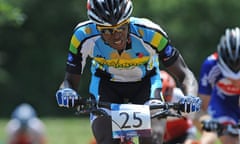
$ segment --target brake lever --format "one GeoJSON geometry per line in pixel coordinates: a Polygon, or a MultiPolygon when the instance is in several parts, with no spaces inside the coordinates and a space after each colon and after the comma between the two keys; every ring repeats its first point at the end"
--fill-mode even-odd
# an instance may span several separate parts
{"type": "Polygon", "coordinates": [[[90,100],[92,99],[86,98],[83,98],[79,99],[79,100],[77,104],[76,109],[75,115],[76,114],[77,115],[90,113],[92,108],[95,107],[96,103],[95,106],[92,101],[90,100]]]}
{"type": "Polygon", "coordinates": [[[177,114],[179,117],[180,118],[188,119],[185,117],[187,116],[182,115],[181,111],[179,110],[178,109],[177,114]]]}
{"type": "Polygon", "coordinates": [[[181,114],[177,113],[171,113],[172,115],[171,116],[175,117],[182,118],[186,119],[186,117],[181,114]]]}
{"type": "Polygon", "coordinates": [[[161,119],[162,118],[166,118],[167,116],[168,110],[164,110],[164,111],[157,112],[151,115],[151,119],[156,118],[161,119]]]}

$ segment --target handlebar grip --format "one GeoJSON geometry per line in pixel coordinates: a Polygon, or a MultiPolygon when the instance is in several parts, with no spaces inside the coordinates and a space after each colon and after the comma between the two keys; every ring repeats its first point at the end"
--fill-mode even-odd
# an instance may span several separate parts
{"type": "Polygon", "coordinates": [[[92,100],[88,98],[82,98],[81,96],[81,98],[77,100],[76,105],[79,105],[77,106],[81,105],[85,106],[93,103],[93,100],[92,100]]]}
{"type": "Polygon", "coordinates": [[[180,108],[184,106],[179,103],[164,103],[162,104],[151,104],[150,106],[150,110],[157,109],[169,109],[180,110],[182,109],[180,108]]]}
{"type": "Polygon", "coordinates": [[[111,105],[112,103],[100,101],[98,102],[94,99],[85,98],[81,98],[77,101],[76,105],[81,106],[89,106],[90,105],[92,107],[98,107],[96,106],[106,108],[110,109],[111,107],[111,105]]]}
{"type": "Polygon", "coordinates": [[[111,103],[107,102],[100,101],[97,103],[99,107],[108,108],[106,109],[111,109],[111,103]]]}

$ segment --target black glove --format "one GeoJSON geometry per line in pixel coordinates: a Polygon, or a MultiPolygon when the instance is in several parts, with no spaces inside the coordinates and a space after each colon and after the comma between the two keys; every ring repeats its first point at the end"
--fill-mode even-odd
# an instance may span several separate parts
{"type": "Polygon", "coordinates": [[[217,132],[219,134],[222,132],[223,128],[220,123],[215,120],[205,120],[201,122],[202,124],[202,129],[209,132],[217,132]]]}

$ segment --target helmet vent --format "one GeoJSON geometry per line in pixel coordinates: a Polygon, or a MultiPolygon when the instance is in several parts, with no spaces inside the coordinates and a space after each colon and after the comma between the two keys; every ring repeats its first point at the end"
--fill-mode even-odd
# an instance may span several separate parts
{"type": "Polygon", "coordinates": [[[107,26],[112,26],[117,25],[126,20],[130,17],[133,8],[131,0],[88,0],[87,10],[88,10],[88,18],[97,24],[107,26]]]}

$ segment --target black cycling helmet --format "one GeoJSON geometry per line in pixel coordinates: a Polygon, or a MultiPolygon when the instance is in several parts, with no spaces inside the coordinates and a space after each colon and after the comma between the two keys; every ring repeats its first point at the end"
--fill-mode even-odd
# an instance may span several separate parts
{"type": "Polygon", "coordinates": [[[220,42],[218,45],[217,52],[218,50],[219,59],[218,64],[224,76],[229,77],[235,79],[239,79],[240,77],[240,30],[237,26],[237,28],[231,29],[226,29],[225,33],[226,34],[221,37],[220,42]]]}
{"type": "Polygon", "coordinates": [[[132,12],[133,7],[132,4],[131,0],[88,0],[87,5],[87,12],[89,19],[96,23],[96,24],[106,26],[112,26],[117,25],[123,22],[129,18],[132,12]]]}

